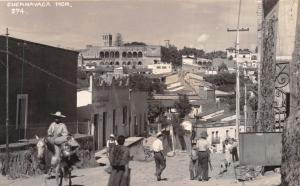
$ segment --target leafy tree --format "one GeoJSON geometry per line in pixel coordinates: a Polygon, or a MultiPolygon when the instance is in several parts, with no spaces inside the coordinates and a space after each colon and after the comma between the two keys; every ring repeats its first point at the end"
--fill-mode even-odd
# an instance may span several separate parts
{"type": "Polygon", "coordinates": [[[179,50],[179,53],[182,55],[194,55],[196,57],[200,58],[204,58],[205,56],[205,51],[201,49],[192,48],[186,47],[182,48],[184,49],[179,50]]]}
{"type": "Polygon", "coordinates": [[[124,46],[146,46],[147,44],[143,42],[139,42],[135,41],[130,43],[125,43],[124,46]]]}
{"type": "Polygon", "coordinates": [[[130,76],[130,88],[134,90],[146,91],[150,94],[154,92],[162,94],[163,92],[164,94],[165,85],[162,83],[161,83],[159,79],[155,78],[149,78],[143,75],[139,74],[135,74],[130,76]]]}
{"type": "Polygon", "coordinates": [[[182,57],[177,48],[178,47],[176,47],[172,45],[169,46],[171,47],[166,48],[168,47],[161,47],[161,60],[164,62],[170,63],[175,67],[181,66],[182,64],[182,57]]]}
{"type": "Polygon", "coordinates": [[[123,44],[123,39],[121,34],[119,33],[116,34],[115,46],[122,46],[123,44]]]}
{"type": "Polygon", "coordinates": [[[218,72],[227,72],[228,70],[228,69],[225,63],[224,62],[218,66],[218,72]]]}
{"type": "Polygon", "coordinates": [[[226,58],[227,55],[225,51],[211,51],[213,52],[209,52],[205,54],[205,58],[209,59],[213,60],[211,59],[218,58],[226,58]]]}
{"type": "Polygon", "coordinates": [[[180,118],[184,118],[186,115],[190,113],[192,109],[192,105],[189,103],[189,99],[188,99],[187,95],[179,95],[179,100],[174,103],[174,106],[179,115],[180,118]]]}
{"type": "Polygon", "coordinates": [[[164,113],[166,109],[165,108],[162,104],[161,102],[157,103],[148,104],[148,119],[150,123],[154,123],[156,118],[157,118],[164,113]]]}

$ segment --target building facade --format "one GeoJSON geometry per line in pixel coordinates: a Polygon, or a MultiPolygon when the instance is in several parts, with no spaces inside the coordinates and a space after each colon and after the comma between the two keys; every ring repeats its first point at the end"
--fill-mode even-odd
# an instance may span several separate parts
{"type": "MultiPolygon", "coordinates": [[[[10,142],[26,138],[34,138],[34,135],[45,136],[48,127],[53,119],[50,114],[60,110],[66,116],[65,121],[71,133],[76,132],[74,124],[76,120],[76,100],[77,64],[78,52],[45,45],[10,37],[8,42],[9,54],[9,134],[9,138],[10,142]]],[[[6,99],[6,66],[1,64],[6,62],[6,38],[0,35],[0,104],[0,143],[5,143],[5,137],[6,99]]]]}
{"type": "Polygon", "coordinates": [[[114,79],[110,84],[104,83],[105,80],[101,78],[94,78],[92,94],[92,110],[91,115],[93,126],[93,133],[95,141],[95,149],[101,149],[105,146],[110,134],[116,135],[114,136],[123,135],[127,137],[132,136],[142,136],[147,129],[147,112],[148,106],[147,101],[148,93],[139,91],[133,91],[128,87],[129,78],[124,78],[114,79]]]}
{"type": "MultiPolygon", "coordinates": [[[[249,50],[240,50],[238,56],[238,63],[242,65],[243,68],[257,68],[258,64],[258,54],[256,53],[254,53],[249,50]]],[[[226,51],[227,55],[227,59],[231,60],[236,61],[236,52],[235,48],[234,48],[230,47],[232,48],[227,48],[226,51]]]]}
{"type": "Polygon", "coordinates": [[[158,63],[161,59],[161,46],[141,45],[136,46],[113,46],[109,47],[89,46],[85,49],[80,51],[80,55],[83,56],[79,60],[79,64],[83,64],[83,66],[91,63],[101,67],[119,67],[123,66],[131,69],[138,68],[146,68],[150,65],[158,63]]]}

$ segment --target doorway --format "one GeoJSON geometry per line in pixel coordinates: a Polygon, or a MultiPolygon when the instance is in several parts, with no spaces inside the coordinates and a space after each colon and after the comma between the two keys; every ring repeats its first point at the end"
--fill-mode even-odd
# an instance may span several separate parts
{"type": "Polygon", "coordinates": [[[98,133],[99,125],[98,127],[99,114],[94,114],[94,146],[95,150],[98,150],[99,148],[98,139],[98,135],[99,137],[98,133]]]}

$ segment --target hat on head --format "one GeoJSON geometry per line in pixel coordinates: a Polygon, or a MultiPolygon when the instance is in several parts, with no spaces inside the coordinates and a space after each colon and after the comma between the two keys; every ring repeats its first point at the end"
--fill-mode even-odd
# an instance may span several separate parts
{"type": "Polygon", "coordinates": [[[110,134],[110,137],[115,138],[114,134],[110,134]]]}
{"type": "Polygon", "coordinates": [[[62,114],[60,111],[55,112],[57,113],[51,114],[51,115],[56,117],[65,118],[67,116],[63,115],[62,114]]]}
{"type": "Polygon", "coordinates": [[[158,132],[156,135],[156,137],[158,137],[162,136],[162,132],[158,132]]]}
{"type": "Polygon", "coordinates": [[[202,131],[200,134],[200,137],[203,138],[207,138],[208,136],[207,132],[206,131],[202,131]]]}

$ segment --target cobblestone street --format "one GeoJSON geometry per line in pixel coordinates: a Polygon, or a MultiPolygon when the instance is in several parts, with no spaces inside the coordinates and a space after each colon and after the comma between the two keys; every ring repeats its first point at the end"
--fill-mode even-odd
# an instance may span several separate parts
{"type": "MultiPolygon", "coordinates": [[[[263,177],[257,177],[254,181],[244,182],[245,183],[235,181],[235,174],[232,165],[223,176],[218,175],[220,168],[220,162],[222,158],[222,154],[213,154],[212,158],[213,170],[209,174],[211,178],[208,182],[202,182],[191,180],[189,180],[188,161],[188,156],[184,153],[176,153],[178,154],[174,157],[167,158],[167,167],[162,176],[163,178],[167,178],[167,181],[163,181],[157,182],[154,175],[155,167],[153,161],[149,162],[138,162],[134,161],[129,164],[132,169],[131,176],[131,186],[154,186],[161,185],[165,186],[198,185],[205,185],[209,186],[216,185],[228,185],[232,186],[239,185],[244,185],[248,186],[257,185],[265,186],[278,185],[280,184],[280,175],[273,173],[263,177]]],[[[105,186],[107,183],[109,175],[103,170],[107,167],[95,167],[97,168],[83,169],[73,171],[73,177],[72,181],[74,186],[105,186]]],[[[55,185],[55,179],[45,180],[43,176],[36,176],[38,177],[24,179],[8,180],[3,177],[0,180],[0,185],[3,186],[9,185],[18,186],[32,185],[30,186],[49,186],[55,185]]]]}

